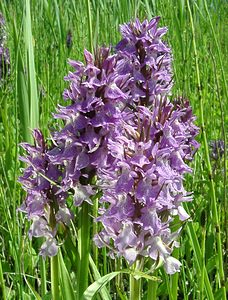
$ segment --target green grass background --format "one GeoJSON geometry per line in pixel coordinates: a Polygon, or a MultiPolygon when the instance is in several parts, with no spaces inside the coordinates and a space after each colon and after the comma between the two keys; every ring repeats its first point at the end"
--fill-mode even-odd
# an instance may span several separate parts
{"type": "MultiPolygon", "coordinates": [[[[226,153],[216,161],[210,159],[208,141],[222,139],[227,145],[228,105],[227,91],[228,57],[228,2],[224,0],[146,0],[142,1],[124,0],[90,0],[90,6],[93,36],[89,36],[87,1],[71,0],[0,0],[0,10],[5,18],[8,37],[7,42],[10,51],[11,63],[11,74],[0,86],[0,299],[40,299],[50,299],[50,272],[49,261],[42,262],[37,255],[40,244],[39,240],[29,241],[27,234],[29,224],[23,214],[17,212],[17,208],[22,202],[25,195],[17,181],[22,165],[18,159],[19,152],[18,143],[25,140],[31,141],[31,129],[39,125],[47,137],[51,129],[56,126],[51,114],[58,103],[63,105],[62,92],[67,85],[63,79],[70,69],[66,59],[83,60],[83,49],[94,45],[114,45],[120,40],[119,25],[136,17],[149,19],[157,15],[161,16],[160,25],[168,26],[169,30],[165,38],[173,50],[173,67],[175,84],[172,93],[189,99],[197,118],[197,125],[202,129],[197,140],[202,144],[193,163],[193,176],[187,176],[185,182],[188,191],[194,191],[194,201],[186,205],[193,221],[185,224],[180,240],[180,248],[175,251],[175,256],[179,258],[183,265],[180,273],[168,277],[161,269],[155,273],[162,279],[161,283],[142,280],[143,299],[224,299],[227,288],[227,233],[228,229],[227,180],[227,157],[226,153]],[[69,29],[72,33],[72,46],[69,50],[66,45],[66,37],[69,29]]],[[[91,261],[88,267],[89,284],[99,277],[115,270],[120,270],[124,263],[120,260],[112,261],[107,258],[105,250],[97,252],[91,250],[91,261]]],[[[128,276],[120,275],[108,283],[106,291],[112,299],[127,299],[128,276]]],[[[64,262],[74,290],[77,290],[76,269],[74,254],[69,254],[66,245],[62,249],[64,262]]],[[[72,230],[73,241],[72,250],[77,244],[77,237],[72,230]]],[[[100,293],[96,299],[108,299],[105,293],[100,293]]]]}

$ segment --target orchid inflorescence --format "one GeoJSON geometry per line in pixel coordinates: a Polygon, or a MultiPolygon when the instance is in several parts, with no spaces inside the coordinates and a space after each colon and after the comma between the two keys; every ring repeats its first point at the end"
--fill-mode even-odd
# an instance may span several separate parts
{"type": "Polygon", "coordinates": [[[75,69],[64,79],[70,82],[70,87],[63,92],[64,100],[70,100],[69,106],[59,106],[53,117],[64,121],[64,127],[52,134],[52,143],[46,143],[40,130],[34,130],[35,146],[23,144],[24,149],[28,152],[28,156],[22,159],[28,166],[20,180],[27,193],[25,201],[20,209],[27,214],[32,223],[29,233],[30,237],[46,237],[40,253],[43,257],[56,255],[58,248],[56,237],[58,226],[61,222],[68,226],[73,215],[67,205],[68,194],[73,193],[74,204],[80,207],[85,200],[93,206],[92,196],[101,191],[99,215],[94,221],[102,224],[103,229],[95,235],[94,240],[98,247],[108,246],[110,257],[123,256],[131,266],[137,259],[146,257],[163,262],[167,273],[172,274],[179,270],[181,263],[171,256],[173,249],[178,246],[177,237],[181,230],[173,231],[171,227],[173,220],[178,217],[181,222],[187,220],[189,216],[182,206],[183,202],[192,201],[192,194],[186,191],[183,185],[184,175],[191,172],[191,168],[185,163],[191,160],[199,145],[195,139],[199,129],[194,125],[195,118],[188,101],[182,99],[170,100],[171,90],[173,84],[171,63],[172,59],[171,50],[161,37],[167,32],[167,28],[158,28],[159,16],[149,21],[145,20],[141,23],[138,19],[120,27],[122,39],[117,45],[113,55],[109,48],[101,47],[96,50],[94,56],[86,50],[84,51],[85,63],[69,60],[69,64],[75,69]]]}

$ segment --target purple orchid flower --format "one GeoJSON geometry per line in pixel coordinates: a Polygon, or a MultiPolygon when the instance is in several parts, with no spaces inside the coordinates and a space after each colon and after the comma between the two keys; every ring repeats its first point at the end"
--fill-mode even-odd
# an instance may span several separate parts
{"type": "Polygon", "coordinates": [[[27,214],[28,219],[32,221],[32,224],[29,231],[29,237],[45,237],[46,240],[41,247],[40,255],[45,256],[53,256],[57,254],[58,245],[55,237],[57,230],[58,224],[62,223],[63,224],[68,225],[73,216],[66,204],[66,193],[63,192],[59,186],[62,173],[60,166],[53,165],[48,158],[47,152],[49,151],[42,134],[37,128],[33,132],[33,136],[36,144],[33,146],[27,143],[22,143],[21,146],[27,151],[28,155],[20,158],[24,162],[27,164],[27,168],[24,170],[24,174],[18,179],[27,194],[26,198],[19,210],[27,214]]]}
{"type": "Polygon", "coordinates": [[[167,273],[172,274],[179,270],[180,262],[173,258],[171,254],[175,244],[174,233],[169,229],[176,214],[182,222],[190,217],[183,208],[182,202],[190,201],[189,194],[183,187],[183,174],[191,172],[191,168],[186,164],[186,160],[191,160],[198,145],[194,139],[198,132],[198,128],[194,124],[195,117],[188,113],[191,109],[188,102],[176,106],[165,99],[162,101],[156,100],[150,109],[139,105],[131,119],[127,121],[123,120],[116,130],[116,136],[108,142],[108,149],[115,149],[109,153],[113,158],[107,168],[100,168],[98,172],[99,182],[103,195],[100,201],[104,207],[100,207],[100,215],[96,220],[102,223],[104,229],[95,236],[94,240],[98,247],[109,246],[111,250],[111,255],[123,256],[131,264],[141,257],[149,257],[155,260],[161,259],[167,273]]]}

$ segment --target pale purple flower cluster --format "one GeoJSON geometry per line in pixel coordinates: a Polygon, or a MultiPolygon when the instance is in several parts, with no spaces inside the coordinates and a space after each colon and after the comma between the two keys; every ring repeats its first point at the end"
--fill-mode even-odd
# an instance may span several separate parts
{"type": "Polygon", "coordinates": [[[166,32],[167,28],[156,28],[160,18],[156,17],[149,22],[145,19],[142,23],[137,19],[133,22],[121,26],[122,39],[116,47],[116,53],[112,55],[109,48],[98,48],[94,55],[84,50],[85,63],[69,60],[69,64],[75,69],[64,79],[70,82],[70,87],[63,92],[64,99],[72,102],[67,106],[59,106],[55,118],[64,122],[64,127],[52,134],[52,146],[48,148],[39,130],[34,130],[35,146],[22,144],[29,155],[22,159],[29,165],[20,179],[27,193],[27,198],[21,208],[33,222],[30,231],[30,236],[44,236],[46,240],[41,249],[41,254],[51,256],[57,254],[57,243],[55,238],[59,221],[67,225],[72,216],[66,205],[66,197],[73,192],[74,204],[79,207],[85,200],[92,205],[91,196],[100,191],[104,194],[100,200],[100,216],[95,220],[102,223],[104,229],[93,238],[98,247],[107,246],[111,249],[109,254],[123,256],[131,264],[140,257],[147,257],[164,262],[167,273],[172,274],[179,270],[180,262],[171,256],[172,250],[178,243],[174,241],[178,233],[171,230],[172,222],[176,215],[182,221],[189,218],[181,203],[192,200],[191,196],[183,187],[183,174],[191,172],[191,168],[186,164],[186,160],[191,160],[198,144],[195,140],[198,129],[194,124],[194,117],[188,102],[182,100],[171,103],[168,99],[172,87],[171,50],[161,39],[166,32]],[[94,184],[95,176],[99,180],[94,184]]]}
{"type": "Polygon", "coordinates": [[[109,254],[123,256],[131,264],[141,257],[149,257],[155,260],[163,261],[167,273],[172,274],[179,270],[180,262],[171,256],[173,248],[177,245],[175,238],[179,232],[172,232],[171,225],[173,220],[177,215],[182,222],[189,218],[181,203],[193,199],[185,190],[183,186],[183,174],[191,172],[191,168],[184,161],[192,159],[194,153],[199,145],[194,139],[198,132],[198,128],[193,123],[195,119],[188,102],[181,99],[172,104],[168,99],[172,85],[171,56],[170,50],[161,40],[162,35],[166,33],[166,28],[157,28],[158,18],[154,18],[149,23],[146,19],[142,24],[138,19],[134,22],[120,26],[123,39],[117,46],[118,64],[118,73],[123,74],[130,74],[131,78],[125,90],[128,96],[127,107],[122,113],[123,117],[116,129],[115,135],[108,139],[107,147],[112,158],[107,161],[111,163],[104,168],[98,170],[100,187],[103,192],[101,200],[103,206],[100,210],[101,215],[97,220],[101,222],[104,228],[94,239],[97,246],[108,246],[111,250],[109,254]]]}
{"type": "Polygon", "coordinates": [[[74,194],[75,205],[81,205],[84,200],[92,204],[89,197],[95,193],[91,184],[93,178],[98,167],[102,167],[106,162],[107,154],[106,140],[113,130],[118,120],[122,117],[121,112],[121,107],[128,96],[122,90],[130,75],[119,76],[115,69],[117,61],[115,55],[109,55],[109,48],[101,48],[96,51],[94,58],[86,49],[84,53],[86,64],[75,61],[70,61],[71,66],[75,67],[75,71],[70,73],[65,79],[70,81],[70,88],[64,91],[64,98],[71,100],[71,104],[66,107],[59,106],[58,113],[54,115],[56,119],[61,119],[65,121],[65,127],[60,131],[55,133],[53,137],[57,147],[48,153],[50,159],[53,164],[64,164],[65,170],[62,182],[62,187],[64,191],[73,190],[74,194]]]}
{"type": "Polygon", "coordinates": [[[53,256],[57,254],[58,248],[57,242],[55,238],[57,230],[58,224],[61,223],[68,225],[70,220],[72,217],[70,210],[67,208],[65,199],[66,195],[57,185],[61,182],[62,174],[62,170],[60,166],[53,165],[50,161],[47,154],[48,152],[48,148],[40,131],[36,129],[33,133],[35,143],[34,147],[27,143],[20,144],[27,151],[28,155],[19,158],[28,165],[23,174],[19,179],[27,193],[26,199],[19,210],[27,214],[28,219],[32,221],[32,224],[29,231],[29,237],[45,237],[45,241],[41,247],[40,255],[45,256],[53,256]]]}
{"type": "Polygon", "coordinates": [[[162,37],[167,31],[167,27],[157,28],[160,17],[155,17],[149,23],[146,19],[142,23],[137,19],[133,22],[120,26],[120,30],[123,38],[116,47],[119,59],[118,66],[118,70],[119,74],[131,74],[132,79],[131,82],[131,96],[129,100],[132,105],[135,101],[139,105],[143,105],[150,106],[158,95],[163,96],[169,94],[172,86],[171,53],[171,49],[162,41],[162,37]]]}
{"type": "Polygon", "coordinates": [[[100,210],[101,215],[97,220],[103,223],[104,229],[95,237],[95,241],[98,246],[108,246],[112,249],[111,254],[116,254],[124,257],[131,264],[138,258],[143,256],[150,257],[155,260],[159,259],[163,261],[167,273],[171,274],[179,270],[180,263],[170,255],[175,244],[174,239],[178,232],[171,232],[170,225],[176,214],[182,222],[189,218],[181,203],[193,199],[183,186],[183,174],[191,172],[190,167],[186,165],[185,160],[190,160],[198,145],[194,139],[199,130],[193,123],[194,117],[187,101],[181,105],[173,104],[166,100],[155,100],[152,111],[142,106],[138,107],[136,112],[129,116],[127,121],[123,120],[121,124],[122,131],[118,131],[115,140],[108,140],[108,147],[113,158],[112,162],[107,168],[99,170],[100,184],[103,194],[101,201],[104,205],[100,210]]]}
{"type": "Polygon", "coordinates": [[[22,144],[23,148],[29,152],[29,156],[21,159],[29,165],[20,179],[28,195],[21,209],[28,214],[28,218],[34,220],[29,235],[36,237],[45,236],[48,242],[52,239],[52,244],[42,246],[41,254],[51,256],[57,253],[56,241],[54,237],[56,233],[56,226],[50,227],[50,208],[52,211],[55,225],[59,220],[59,214],[65,212],[64,223],[68,223],[71,215],[65,204],[65,197],[69,192],[73,194],[74,204],[79,207],[85,200],[91,204],[90,196],[97,192],[92,182],[98,168],[106,164],[108,151],[106,141],[113,131],[118,120],[122,118],[121,108],[128,97],[122,90],[128,80],[129,76],[119,76],[115,69],[117,62],[117,55],[110,55],[108,48],[99,48],[94,57],[86,49],[84,53],[86,64],[70,60],[70,64],[75,70],[69,73],[65,80],[70,81],[70,87],[63,92],[64,99],[71,100],[71,104],[65,107],[59,105],[57,113],[53,117],[64,121],[64,127],[52,135],[54,146],[47,148],[39,131],[35,129],[34,134],[36,147],[26,144],[22,144]],[[60,185],[59,189],[48,180],[48,179],[60,185]]]}
{"type": "Polygon", "coordinates": [[[21,146],[30,154],[25,158],[21,158],[28,166],[20,180],[27,193],[26,199],[20,210],[27,213],[29,219],[33,221],[30,231],[30,237],[46,237],[46,241],[41,250],[42,255],[54,256],[57,252],[57,246],[55,238],[58,222],[69,223],[71,216],[65,202],[66,195],[73,192],[74,203],[77,207],[86,201],[92,204],[90,198],[96,191],[92,183],[93,178],[96,174],[96,169],[106,163],[107,153],[106,140],[115,127],[115,123],[121,118],[121,103],[128,97],[120,90],[126,83],[128,76],[120,76],[114,70],[117,62],[116,55],[109,55],[109,48],[99,48],[94,58],[88,51],[84,52],[86,64],[70,60],[70,64],[74,67],[75,71],[69,73],[65,79],[70,82],[70,88],[64,91],[64,98],[71,100],[71,104],[65,107],[59,105],[58,112],[53,116],[57,119],[63,120],[65,125],[61,130],[55,132],[52,137],[55,144],[48,148],[44,141],[43,136],[39,130],[34,130],[35,147],[25,143],[21,146]],[[54,221],[54,226],[49,222],[54,221]]]}

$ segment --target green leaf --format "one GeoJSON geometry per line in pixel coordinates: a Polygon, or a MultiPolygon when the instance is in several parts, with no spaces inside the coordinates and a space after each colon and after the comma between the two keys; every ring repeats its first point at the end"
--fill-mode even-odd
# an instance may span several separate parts
{"type": "Polygon", "coordinates": [[[25,43],[25,48],[27,56],[28,79],[29,87],[29,91],[30,113],[30,129],[38,128],[39,124],[39,103],[37,91],[36,75],[35,68],[34,50],[33,47],[32,25],[31,20],[30,5],[30,1],[26,0],[25,5],[26,12],[25,17],[24,29],[25,43]]]}
{"type": "Polygon", "coordinates": [[[29,101],[28,90],[25,72],[24,64],[21,51],[20,44],[20,36],[17,31],[17,25],[15,21],[14,22],[13,32],[14,34],[14,44],[16,51],[16,64],[15,62],[16,70],[16,97],[18,102],[19,112],[18,117],[19,115],[20,125],[20,130],[24,141],[30,142],[32,141],[29,129],[30,125],[29,124],[29,101]]]}
{"type": "Polygon", "coordinates": [[[52,300],[52,297],[51,292],[49,292],[45,294],[42,300],[52,300]]]}
{"type": "Polygon", "coordinates": [[[141,271],[139,271],[135,270],[134,272],[129,271],[129,273],[133,275],[136,279],[144,278],[148,280],[155,281],[161,281],[161,279],[157,277],[149,275],[141,271]]]}
{"type": "Polygon", "coordinates": [[[36,300],[42,300],[42,299],[39,294],[38,294],[34,288],[28,280],[27,278],[26,281],[26,282],[33,295],[34,295],[36,300]]]}
{"type": "Polygon", "coordinates": [[[110,273],[102,277],[89,286],[84,293],[81,299],[82,300],[91,300],[100,290],[102,288],[110,281],[116,276],[122,273],[129,274],[130,274],[138,278],[144,278],[150,280],[157,281],[161,280],[159,278],[152,276],[151,276],[140,271],[135,271],[129,270],[125,269],[127,270],[123,270],[110,273]]]}
{"type": "Polygon", "coordinates": [[[89,300],[93,299],[93,298],[100,290],[103,287],[116,276],[121,273],[124,273],[121,271],[117,271],[108,274],[102,277],[96,281],[85,290],[87,291],[84,292],[82,297],[81,300],[89,300]]]}
{"type": "MultiPolygon", "coordinates": [[[[89,256],[89,260],[90,266],[92,270],[93,276],[95,280],[99,280],[101,277],[101,276],[91,256],[89,256]]],[[[106,287],[104,286],[102,289],[101,287],[100,294],[103,300],[111,300],[111,296],[110,296],[106,287]]]]}
{"type": "Polygon", "coordinates": [[[60,250],[58,255],[59,257],[58,263],[59,261],[60,279],[60,286],[63,300],[64,299],[71,300],[75,300],[76,296],[73,287],[70,277],[70,276],[64,262],[61,251],[60,250]]]}

